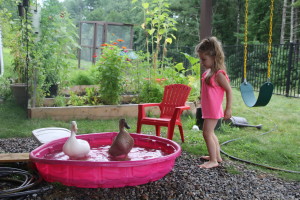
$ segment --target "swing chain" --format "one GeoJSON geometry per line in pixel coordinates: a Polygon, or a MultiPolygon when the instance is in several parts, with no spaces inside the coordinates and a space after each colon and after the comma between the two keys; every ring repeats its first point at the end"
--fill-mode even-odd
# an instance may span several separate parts
{"type": "Polygon", "coordinates": [[[272,54],[271,56],[272,44],[272,34],[273,30],[272,32],[273,16],[274,4],[274,0],[271,0],[270,11],[270,19],[269,32],[269,36],[268,53],[268,73],[267,71],[268,82],[270,82],[271,66],[271,58],[272,54]]]}
{"type": "Polygon", "coordinates": [[[245,23],[244,28],[245,26],[244,35],[244,83],[247,83],[246,79],[247,74],[246,69],[247,71],[247,56],[248,52],[247,50],[248,36],[247,38],[248,32],[248,0],[245,0],[245,23]]]}
{"type": "MultiPolygon", "coordinates": [[[[268,53],[267,74],[268,82],[270,82],[271,66],[271,61],[272,53],[271,55],[272,47],[272,35],[273,29],[272,31],[273,19],[274,1],[275,0],[271,0],[270,11],[270,17],[269,32],[268,49],[268,53]]],[[[245,21],[244,30],[245,28],[244,35],[244,83],[247,83],[246,78],[247,80],[247,58],[248,50],[247,52],[248,43],[248,39],[247,34],[248,36],[248,0],[245,0],[245,21]]]]}

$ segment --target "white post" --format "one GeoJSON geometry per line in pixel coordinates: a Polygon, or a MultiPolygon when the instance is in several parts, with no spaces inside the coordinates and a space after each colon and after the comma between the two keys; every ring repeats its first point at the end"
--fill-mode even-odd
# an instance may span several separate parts
{"type": "MultiPolygon", "coordinates": [[[[32,7],[31,6],[32,20],[32,25],[34,33],[37,35],[36,40],[35,42],[39,42],[41,34],[40,24],[41,16],[41,6],[38,4],[32,7]]],[[[36,105],[36,99],[37,81],[37,69],[35,69],[34,72],[34,74],[32,78],[33,80],[33,90],[31,100],[31,107],[33,107],[33,109],[36,105]]]]}
{"type": "Polygon", "coordinates": [[[35,5],[37,6],[32,6],[30,12],[31,10],[32,16],[32,23],[33,31],[37,36],[36,42],[38,42],[40,39],[41,32],[40,28],[41,12],[41,6],[39,5],[35,5]]]}

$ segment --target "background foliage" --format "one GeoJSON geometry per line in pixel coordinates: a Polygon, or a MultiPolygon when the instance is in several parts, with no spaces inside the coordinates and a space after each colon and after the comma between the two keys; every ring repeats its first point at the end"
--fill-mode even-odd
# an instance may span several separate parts
{"type": "MultiPolygon", "coordinates": [[[[151,0],[140,0],[132,5],[131,0],[118,0],[114,1],[104,0],[91,0],[87,1],[75,0],[66,0],[64,3],[71,14],[75,24],[81,20],[102,21],[106,21],[136,24],[135,45],[145,45],[143,42],[146,35],[139,29],[144,19],[144,15],[141,4],[147,2],[155,2],[151,0]]],[[[221,1],[213,1],[213,35],[219,37],[225,45],[241,44],[243,42],[244,18],[244,0],[223,0],[221,1]]],[[[174,45],[179,46],[194,46],[199,40],[199,35],[200,11],[201,1],[197,0],[168,0],[170,5],[169,9],[177,23],[177,31],[173,33],[177,38],[174,45]]],[[[258,1],[249,1],[249,41],[255,41],[267,44],[269,16],[269,10],[270,0],[260,0],[258,1]]],[[[275,13],[273,21],[274,26],[274,30],[280,30],[281,27],[283,2],[282,0],[274,0],[275,13]]],[[[273,43],[278,43],[280,38],[280,31],[274,31],[273,43]]],[[[289,31],[289,26],[286,26],[287,34],[289,31]]],[[[288,41],[288,35],[285,40],[288,41]]],[[[289,25],[289,17],[287,21],[289,25]]],[[[288,5],[291,3],[288,0],[288,5]]],[[[300,33],[298,31],[298,38],[300,33]]]]}
{"type": "MultiPolygon", "coordinates": [[[[77,34],[79,22],[83,20],[88,21],[105,21],[135,24],[134,45],[136,49],[140,49],[148,53],[141,55],[142,59],[137,60],[132,68],[137,70],[143,69],[142,74],[126,72],[128,76],[135,77],[123,83],[123,88],[141,92],[144,77],[158,79],[170,77],[164,84],[175,82],[187,83],[183,79],[190,73],[186,69],[191,66],[180,52],[188,53],[193,56],[193,48],[199,41],[200,15],[201,1],[197,0],[118,0],[114,1],[104,0],[66,0],[62,2],[45,0],[43,4],[42,21],[41,25],[42,29],[41,43],[31,48],[35,52],[31,55],[33,67],[39,67],[37,77],[43,82],[65,82],[70,84],[75,81],[68,79],[69,74],[73,72],[76,66],[77,44],[78,38],[77,34]],[[152,61],[157,57],[159,69],[151,75],[152,70],[148,69],[153,63],[148,59],[152,56],[152,61]],[[150,25],[143,29],[141,25],[146,22],[150,25]],[[127,87],[129,82],[138,88],[127,87]],[[145,50],[150,46],[155,46],[159,48],[149,48],[149,53],[145,50]],[[162,59],[162,55],[168,55],[169,59],[162,59]],[[160,27],[157,22],[164,17],[160,27]],[[163,47],[170,38],[173,40],[163,47]],[[148,4],[149,9],[144,8],[148,4]],[[158,47],[159,41],[162,46],[158,47]],[[184,64],[180,63],[185,59],[184,64]],[[178,66],[183,66],[183,69],[178,66]]],[[[221,39],[224,45],[243,45],[244,17],[244,0],[224,0],[222,1],[213,1],[213,25],[212,34],[221,39]]],[[[257,1],[249,1],[249,43],[258,44],[266,44],[268,36],[269,10],[270,0],[261,0],[257,1]]],[[[8,1],[0,0],[0,18],[4,47],[10,47],[15,36],[21,20],[17,13],[17,1],[8,1]]],[[[283,0],[274,0],[275,6],[274,17],[273,44],[279,42],[281,24],[283,4],[283,0]]],[[[77,80],[89,84],[93,84],[93,80],[87,82],[88,73],[81,75],[77,72],[77,80]]],[[[288,40],[290,18],[287,16],[286,36],[286,43],[288,40]]],[[[198,82],[189,79],[188,83],[193,85],[198,82]]],[[[7,73],[6,77],[13,78],[13,73],[7,73]]],[[[295,12],[299,14],[299,8],[295,8],[295,12]]],[[[287,0],[289,7],[292,1],[287,0]]],[[[296,32],[297,38],[299,38],[299,32],[296,32]]],[[[33,69],[32,74],[37,73],[33,69]]],[[[295,5],[300,4],[297,0],[295,5]]]]}

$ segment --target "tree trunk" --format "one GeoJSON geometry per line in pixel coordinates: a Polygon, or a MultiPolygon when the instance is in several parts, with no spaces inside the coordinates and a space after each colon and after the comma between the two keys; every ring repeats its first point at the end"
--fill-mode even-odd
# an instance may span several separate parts
{"type": "MultiPolygon", "coordinates": [[[[240,26],[240,17],[241,5],[239,0],[237,2],[237,7],[238,11],[237,16],[237,23],[236,30],[237,34],[239,34],[240,26]]],[[[236,45],[239,45],[239,37],[236,37],[236,45]]]]}
{"type": "Polygon", "coordinates": [[[297,40],[299,40],[297,36],[299,25],[299,7],[294,7],[295,14],[294,18],[295,16],[294,25],[294,40],[297,44],[299,41],[297,40]]]}
{"type": "Polygon", "coordinates": [[[203,0],[201,1],[200,16],[200,27],[199,25],[200,31],[200,41],[205,38],[211,36],[212,32],[212,1],[208,0],[203,0]]]}
{"type": "MultiPolygon", "coordinates": [[[[290,41],[292,44],[294,37],[294,6],[291,6],[291,15],[290,30],[290,41]]],[[[291,0],[291,5],[294,4],[294,0],[291,0]]]]}
{"type": "Polygon", "coordinates": [[[287,0],[284,0],[283,4],[282,15],[281,31],[280,40],[280,44],[284,44],[285,27],[286,25],[286,12],[287,4],[287,0]]]}
{"type": "MultiPolygon", "coordinates": [[[[208,0],[203,0],[201,1],[200,14],[200,18],[199,33],[200,33],[199,37],[200,41],[203,39],[212,35],[212,1],[208,0]]],[[[202,66],[201,69],[201,74],[203,74],[204,70],[202,66]]]]}
{"type": "MultiPolygon", "coordinates": [[[[212,1],[210,0],[201,0],[200,15],[199,34],[200,32],[199,39],[200,41],[205,38],[211,36],[212,32],[212,1]]],[[[201,76],[205,70],[201,65],[200,71],[201,69],[201,76]]],[[[201,89],[200,91],[200,98],[201,96],[201,89]]],[[[200,81],[200,86],[201,84],[201,79],[200,81]]]]}

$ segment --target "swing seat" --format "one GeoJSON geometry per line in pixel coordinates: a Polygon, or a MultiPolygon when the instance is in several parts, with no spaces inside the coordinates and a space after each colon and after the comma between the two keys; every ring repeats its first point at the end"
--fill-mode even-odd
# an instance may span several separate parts
{"type": "Polygon", "coordinates": [[[245,82],[240,85],[240,89],[243,100],[245,104],[249,107],[255,107],[264,106],[268,104],[272,96],[273,90],[273,84],[269,82],[264,83],[261,87],[259,91],[259,94],[257,100],[255,97],[253,88],[251,84],[246,82],[245,82]]]}

